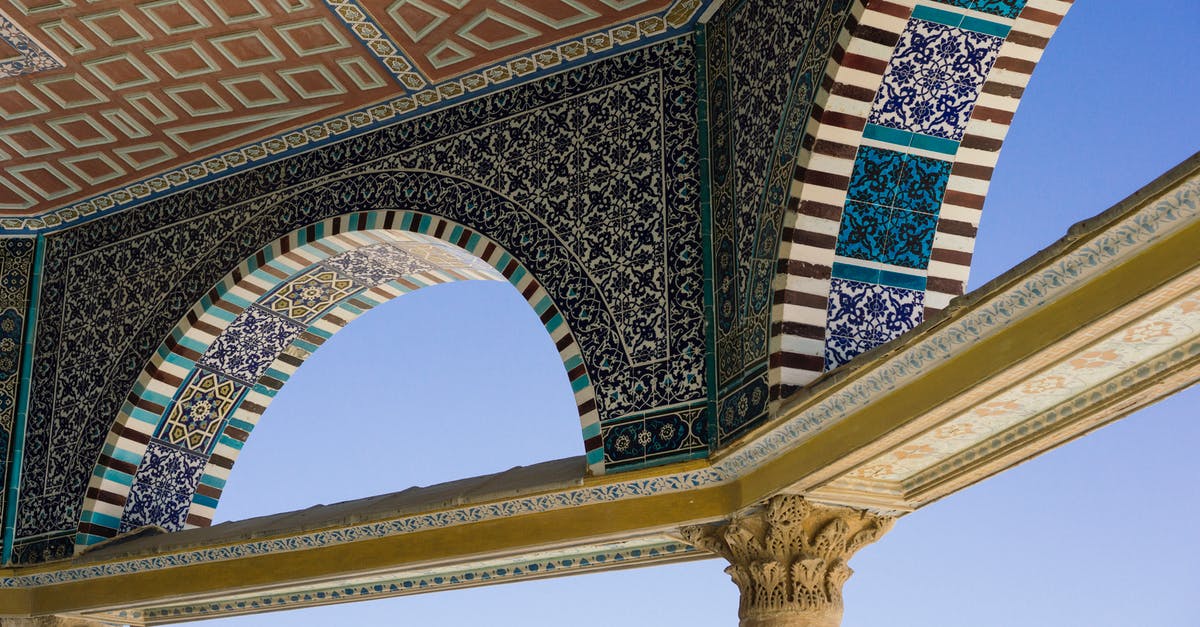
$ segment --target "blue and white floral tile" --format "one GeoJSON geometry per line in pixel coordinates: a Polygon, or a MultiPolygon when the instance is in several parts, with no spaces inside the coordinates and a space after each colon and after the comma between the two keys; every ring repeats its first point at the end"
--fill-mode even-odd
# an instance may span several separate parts
{"type": "Polygon", "coordinates": [[[851,280],[832,278],[827,315],[827,335],[861,339],[876,343],[889,341],[915,326],[922,320],[924,305],[924,292],[851,280]]]}
{"type": "Polygon", "coordinates": [[[995,36],[919,19],[909,20],[886,71],[868,119],[872,124],[959,141],[984,82],[998,55],[1003,39],[995,36]]]}
{"type": "Polygon", "coordinates": [[[877,345],[874,341],[859,338],[833,335],[826,338],[824,357],[824,368],[827,372],[849,361],[853,358],[877,345]]]}
{"type": "Polygon", "coordinates": [[[249,383],[255,383],[281,352],[305,330],[304,325],[264,310],[252,304],[244,310],[209,347],[199,361],[199,365],[228,375],[249,383]]]}
{"type": "Polygon", "coordinates": [[[121,533],[146,525],[157,525],[169,531],[176,531],[183,528],[191,502],[191,493],[168,487],[135,482],[131,488],[119,529],[121,533]]]}
{"type": "Polygon", "coordinates": [[[135,483],[140,482],[145,484],[178,486],[182,489],[190,487],[191,492],[197,484],[207,461],[207,456],[183,450],[152,439],[149,443],[142,463],[135,476],[135,483]]]}
{"type": "Polygon", "coordinates": [[[353,278],[362,285],[371,286],[379,285],[409,275],[434,269],[433,265],[410,253],[390,244],[378,244],[347,252],[326,259],[322,264],[353,278]]]}

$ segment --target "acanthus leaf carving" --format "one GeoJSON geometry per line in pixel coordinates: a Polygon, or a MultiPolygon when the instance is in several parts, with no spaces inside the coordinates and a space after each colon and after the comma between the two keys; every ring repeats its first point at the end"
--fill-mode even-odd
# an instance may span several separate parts
{"type": "Polygon", "coordinates": [[[761,627],[791,625],[839,625],[842,613],[842,587],[853,572],[846,562],[858,549],[876,540],[890,529],[894,518],[851,508],[816,505],[797,495],[779,495],[772,498],[760,509],[721,524],[688,527],[681,530],[684,539],[695,546],[720,555],[731,563],[725,570],[742,593],[739,611],[742,627],[761,627]]]}

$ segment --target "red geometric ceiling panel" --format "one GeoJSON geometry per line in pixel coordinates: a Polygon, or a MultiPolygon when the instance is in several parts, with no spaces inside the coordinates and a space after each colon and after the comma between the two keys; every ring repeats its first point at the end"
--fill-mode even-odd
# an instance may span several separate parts
{"type": "Polygon", "coordinates": [[[16,0],[0,3],[0,215],[2,228],[39,230],[119,207],[193,181],[332,136],[513,81],[531,78],[564,63],[602,54],[685,27],[704,6],[703,0],[16,0]]]}
{"type": "Polygon", "coordinates": [[[340,110],[363,107],[393,95],[399,88],[384,68],[323,4],[306,0],[166,0],[90,3],[61,0],[25,0],[13,3],[9,21],[66,63],[64,67],[0,79],[0,150],[7,154],[5,170],[0,175],[0,210],[9,215],[36,214],[51,202],[59,206],[95,193],[98,186],[113,187],[203,159],[219,151],[324,118],[340,110]]]}
{"type": "Polygon", "coordinates": [[[612,24],[625,21],[666,8],[672,0],[490,0],[469,2],[465,0],[361,0],[361,5],[399,46],[424,75],[434,82],[491,64],[521,52],[541,47],[612,24]]]}

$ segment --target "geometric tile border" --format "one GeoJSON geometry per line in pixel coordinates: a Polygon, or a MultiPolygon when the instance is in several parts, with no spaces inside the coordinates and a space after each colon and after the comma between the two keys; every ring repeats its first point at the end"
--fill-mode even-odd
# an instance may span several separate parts
{"type": "Polygon", "coordinates": [[[63,67],[63,63],[58,60],[54,55],[25,32],[2,11],[0,11],[0,40],[6,43],[22,56],[15,58],[10,58],[0,61],[0,78],[9,78],[63,67]]]}
{"type": "Polygon", "coordinates": [[[981,209],[1001,144],[1034,66],[1072,1],[1066,0],[917,2],[898,0],[865,4],[857,1],[838,53],[832,56],[798,162],[780,264],[781,274],[776,293],[773,362],[778,368],[777,382],[784,397],[849,358],[891,338],[833,333],[830,324],[843,316],[832,288],[859,284],[923,291],[923,308],[909,310],[908,319],[891,319],[892,329],[910,328],[965,290],[981,209]],[[924,210],[937,221],[929,240],[930,217],[894,210],[890,215],[919,218],[929,224],[893,222],[877,209],[873,214],[849,193],[868,156],[884,151],[950,168],[938,205],[924,210]],[[919,234],[929,253],[916,257],[892,247],[870,248],[888,233],[919,234]],[[939,38],[948,47],[927,55],[928,64],[906,62],[912,47],[927,38],[939,38]],[[984,46],[971,56],[964,51],[970,46],[984,46]],[[953,109],[937,109],[952,101],[953,109]]]}
{"type": "MultiPolygon", "coordinates": [[[[509,280],[541,317],[561,356],[575,394],[585,441],[596,444],[600,426],[592,389],[579,348],[545,290],[517,261],[493,242],[447,220],[405,211],[376,211],[329,219],[291,234],[243,262],[189,312],[147,365],[111,430],[89,484],[79,526],[77,545],[87,546],[134,527],[150,523],[172,529],[209,525],[229,473],[246,439],[278,390],[313,351],[341,328],[368,309],[422,286],[464,279],[509,280]],[[145,479],[148,450],[156,447],[181,459],[200,459],[203,467],[194,478],[145,479]],[[370,268],[361,254],[381,246],[396,246],[419,257],[406,260],[393,255],[370,268]],[[280,308],[271,306],[286,294],[314,299],[280,308]],[[329,293],[313,283],[312,276],[326,277],[340,288],[329,293]],[[255,354],[235,353],[235,348],[251,347],[255,354]],[[232,332],[240,335],[234,340],[223,339],[232,332]],[[161,487],[137,488],[148,483],[161,487]]],[[[591,471],[602,474],[603,463],[594,463],[591,471]]]]}

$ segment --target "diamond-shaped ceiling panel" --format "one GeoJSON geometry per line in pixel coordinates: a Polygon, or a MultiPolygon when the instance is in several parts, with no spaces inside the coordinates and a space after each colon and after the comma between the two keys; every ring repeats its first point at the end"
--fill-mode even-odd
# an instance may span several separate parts
{"type": "Polygon", "coordinates": [[[5,162],[0,185],[0,231],[13,232],[51,228],[129,207],[151,196],[373,126],[422,109],[447,104],[485,89],[535,77],[557,67],[680,31],[698,15],[704,0],[255,0],[154,0],[93,3],[80,0],[11,0],[0,11],[0,159],[5,162]]]}

